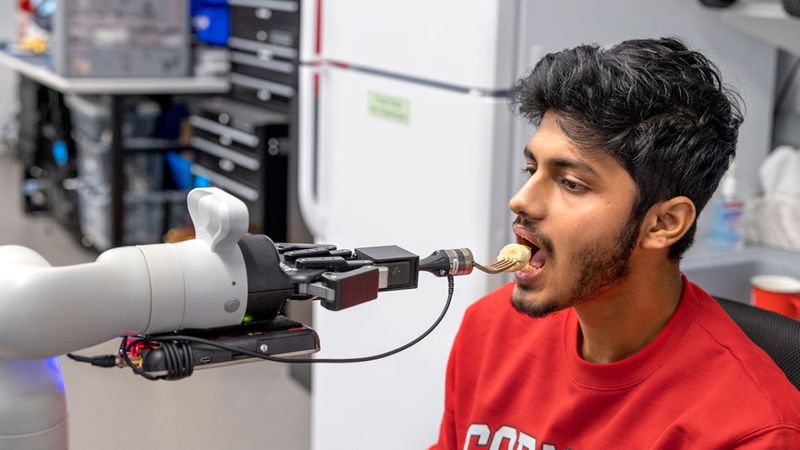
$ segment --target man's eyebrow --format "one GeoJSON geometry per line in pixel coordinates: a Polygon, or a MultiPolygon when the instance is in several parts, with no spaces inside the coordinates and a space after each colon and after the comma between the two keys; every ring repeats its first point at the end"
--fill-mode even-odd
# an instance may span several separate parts
{"type": "Polygon", "coordinates": [[[560,168],[569,168],[585,172],[598,177],[598,173],[586,162],[580,160],[560,158],[555,158],[546,162],[548,163],[546,164],[560,168]]]}
{"type": "Polygon", "coordinates": [[[536,159],[532,151],[527,145],[524,148],[524,156],[529,159],[535,160],[536,159]]]}
{"type": "MultiPolygon", "coordinates": [[[[549,165],[560,168],[570,168],[586,172],[597,177],[598,175],[597,171],[584,161],[572,159],[560,158],[556,158],[545,162],[549,165]]],[[[536,161],[536,158],[532,150],[526,146],[524,149],[524,153],[525,157],[536,161]]]]}

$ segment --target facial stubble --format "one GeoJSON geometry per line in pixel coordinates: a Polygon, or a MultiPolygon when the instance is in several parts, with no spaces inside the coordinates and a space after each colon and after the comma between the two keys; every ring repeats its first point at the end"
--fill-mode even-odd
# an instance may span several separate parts
{"type": "MultiPolygon", "coordinates": [[[[638,237],[641,220],[631,217],[614,239],[609,239],[607,246],[600,247],[595,244],[588,244],[582,249],[575,252],[566,265],[577,272],[574,282],[565,298],[550,297],[537,299],[529,298],[536,295],[535,290],[517,284],[512,295],[512,304],[517,311],[532,317],[543,317],[550,314],[579,304],[588,300],[601,291],[625,279],[628,275],[630,258],[638,237]]],[[[548,241],[551,252],[548,256],[548,260],[554,260],[552,241],[542,236],[542,240],[548,241]]]]}

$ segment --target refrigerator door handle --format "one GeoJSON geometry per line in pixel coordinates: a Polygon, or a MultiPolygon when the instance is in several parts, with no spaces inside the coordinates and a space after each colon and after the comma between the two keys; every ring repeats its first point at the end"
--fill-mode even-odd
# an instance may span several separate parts
{"type": "Polygon", "coordinates": [[[299,104],[298,125],[298,198],[300,210],[307,227],[316,240],[320,239],[325,228],[327,217],[327,212],[321,196],[319,157],[319,126],[318,119],[319,109],[320,85],[319,81],[320,71],[318,67],[310,66],[302,66],[299,75],[299,91],[298,100],[299,104]]]}

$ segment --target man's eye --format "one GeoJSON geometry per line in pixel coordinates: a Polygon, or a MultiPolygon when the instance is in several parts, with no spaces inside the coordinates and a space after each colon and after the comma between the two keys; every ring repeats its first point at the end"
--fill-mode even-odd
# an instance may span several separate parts
{"type": "Polygon", "coordinates": [[[569,190],[577,193],[586,191],[587,187],[583,185],[568,179],[564,178],[560,181],[562,186],[569,190]]]}
{"type": "Polygon", "coordinates": [[[521,170],[531,176],[536,172],[537,168],[534,166],[526,166],[521,170]]]}

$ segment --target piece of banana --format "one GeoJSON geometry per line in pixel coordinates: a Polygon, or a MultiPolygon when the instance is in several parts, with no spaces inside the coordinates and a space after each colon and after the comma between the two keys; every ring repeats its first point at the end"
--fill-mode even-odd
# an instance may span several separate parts
{"type": "Polygon", "coordinates": [[[532,256],[530,247],[518,244],[508,244],[502,248],[498,255],[497,260],[512,260],[516,262],[516,264],[505,271],[509,272],[518,271],[524,269],[528,264],[532,256]]]}

